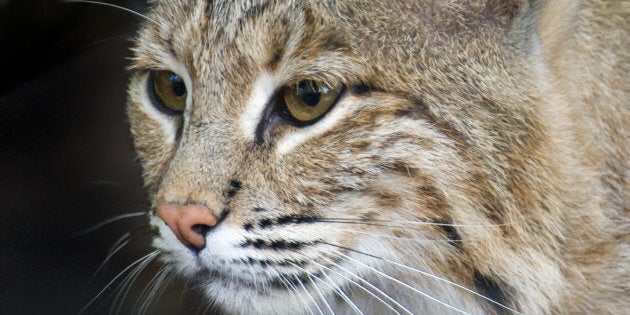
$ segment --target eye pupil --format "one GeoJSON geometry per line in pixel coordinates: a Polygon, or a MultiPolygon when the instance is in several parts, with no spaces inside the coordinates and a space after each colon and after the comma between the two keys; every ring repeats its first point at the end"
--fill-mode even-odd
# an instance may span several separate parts
{"type": "Polygon", "coordinates": [[[179,75],[175,74],[170,74],[169,79],[171,82],[171,87],[174,94],[179,97],[183,96],[186,92],[186,86],[183,80],[179,75]]]}
{"type": "Polygon", "coordinates": [[[323,91],[317,88],[312,82],[308,81],[301,81],[298,87],[297,92],[304,104],[310,107],[314,107],[318,105],[321,99],[321,93],[327,91],[323,91]]]}
{"type": "Polygon", "coordinates": [[[301,96],[304,103],[309,106],[312,107],[316,107],[319,102],[321,98],[321,95],[318,93],[308,93],[301,96]]]}

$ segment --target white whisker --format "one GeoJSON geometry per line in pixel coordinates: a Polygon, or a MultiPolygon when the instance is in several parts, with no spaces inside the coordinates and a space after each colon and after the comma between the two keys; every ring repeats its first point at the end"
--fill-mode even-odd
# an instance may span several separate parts
{"type": "Polygon", "coordinates": [[[479,239],[469,239],[463,240],[457,239],[453,240],[447,239],[417,239],[404,237],[400,237],[386,234],[378,233],[365,232],[361,231],[341,229],[339,228],[329,227],[329,228],[348,233],[352,233],[365,235],[372,236],[379,238],[384,238],[391,239],[421,243],[445,243],[462,242],[466,241],[467,242],[473,242],[481,240],[479,239]]]}
{"type": "MultiPolygon", "coordinates": [[[[384,305],[395,313],[399,315],[400,315],[400,312],[399,312],[388,303],[385,301],[380,297],[375,294],[355,281],[347,277],[339,272],[332,269],[328,267],[318,263],[314,261],[311,262],[313,263],[320,267],[335,273],[361,289],[370,295],[375,298],[384,305]]],[[[338,267],[340,267],[338,265],[331,261],[332,264],[338,267]]],[[[413,313],[408,312],[411,314],[413,313]]]]}
{"type": "Polygon", "coordinates": [[[160,25],[157,21],[152,19],[147,16],[140,13],[124,7],[113,4],[98,1],[82,0],[60,0],[61,3],[80,3],[93,4],[105,6],[114,8],[122,10],[143,18],[144,19],[153,23],[156,25],[160,25]]]}
{"type": "Polygon", "coordinates": [[[93,298],[77,313],[79,314],[83,314],[91,304],[95,301],[119,278],[127,271],[143,261],[150,261],[158,255],[160,251],[156,250],[142,257],[134,262],[124,269],[115,277],[93,298]]]}
{"type": "MultiPolygon", "coordinates": [[[[349,298],[343,291],[342,289],[338,287],[335,283],[326,273],[321,273],[328,279],[329,283],[318,277],[314,278],[320,281],[325,285],[329,287],[332,290],[340,297],[348,303],[348,304],[356,313],[364,315],[364,314],[349,298]]],[[[290,264],[299,269],[307,274],[311,274],[307,270],[291,262],[289,262],[290,264]]]]}
{"type": "Polygon", "coordinates": [[[129,241],[128,239],[131,234],[132,233],[128,232],[118,239],[112,246],[103,262],[98,266],[96,270],[93,274],[88,283],[92,283],[98,274],[115,254],[130,242],[129,241]]]}
{"type": "Polygon", "coordinates": [[[193,280],[190,278],[186,278],[185,282],[184,283],[184,289],[180,291],[179,305],[179,309],[183,308],[182,307],[182,304],[185,299],[185,296],[192,288],[193,287],[191,281],[193,280]]]}
{"type": "Polygon", "coordinates": [[[71,235],[76,236],[81,236],[87,234],[96,230],[104,226],[117,221],[128,218],[137,217],[141,216],[146,215],[150,212],[146,211],[142,211],[144,212],[139,212],[127,213],[115,216],[109,219],[103,221],[90,227],[75,233],[71,235]]]}
{"type": "Polygon", "coordinates": [[[303,283],[300,279],[296,279],[298,280],[298,282],[304,291],[313,303],[321,315],[324,315],[323,311],[321,309],[318,304],[315,300],[311,294],[307,289],[303,283]]]}
{"type": "Polygon", "coordinates": [[[368,281],[355,274],[346,268],[336,263],[332,260],[324,256],[321,257],[325,259],[325,260],[346,272],[356,278],[360,281],[364,283],[377,292],[385,297],[397,306],[402,309],[409,314],[413,314],[410,310],[401,304],[393,298],[374,285],[372,284],[368,281]]]}
{"type": "Polygon", "coordinates": [[[332,223],[350,224],[363,225],[371,225],[384,227],[399,228],[409,228],[408,226],[398,225],[393,225],[396,224],[423,225],[432,226],[445,226],[450,227],[473,228],[492,228],[513,225],[511,223],[480,225],[457,224],[436,222],[418,221],[390,220],[380,220],[376,219],[366,220],[362,220],[351,218],[331,218],[325,217],[323,218],[318,218],[315,222],[332,223]]]}
{"type": "Polygon", "coordinates": [[[145,288],[141,294],[137,302],[143,301],[138,306],[138,302],[133,308],[138,310],[138,314],[146,314],[151,304],[155,299],[159,297],[166,287],[168,282],[173,278],[173,275],[170,268],[166,266],[163,266],[149,284],[145,288]]]}
{"type": "Polygon", "coordinates": [[[314,287],[320,298],[324,303],[329,311],[331,312],[329,313],[334,315],[334,312],[329,304],[326,300],[323,294],[319,288],[319,287],[315,282],[311,273],[308,273],[308,277],[310,281],[312,286],[314,287]]]}
{"type": "Polygon", "coordinates": [[[413,271],[440,281],[444,282],[461,289],[474,295],[484,299],[494,304],[499,306],[516,314],[523,314],[509,307],[487,297],[483,295],[461,285],[447,279],[438,276],[428,272],[420,270],[416,268],[405,265],[401,263],[390,260],[385,258],[380,258],[384,261],[406,269],[413,271]]]}
{"type": "Polygon", "coordinates": [[[142,309],[149,296],[151,291],[154,289],[154,285],[164,272],[167,266],[161,266],[157,272],[152,276],[150,281],[146,284],[140,293],[133,307],[134,312],[137,312],[138,314],[142,314],[142,309]]]}
{"type": "Polygon", "coordinates": [[[124,302],[130,291],[133,285],[139,276],[146,267],[150,262],[152,260],[146,260],[138,265],[129,273],[127,275],[121,284],[117,288],[117,293],[113,301],[110,309],[110,313],[119,314],[124,304],[124,302]],[[113,310],[116,306],[117,305],[116,312],[113,312],[113,310]]]}
{"type": "MultiPolygon", "coordinates": [[[[452,281],[442,277],[436,275],[429,272],[425,271],[385,258],[376,256],[369,254],[364,253],[355,250],[354,252],[365,255],[369,257],[375,258],[394,265],[419,273],[423,275],[454,286],[472,294],[503,308],[512,312],[516,314],[523,314],[516,310],[500,303],[477,292],[473,290],[452,281]]],[[[336,246],[331,244],[327,245],[336,246]]],[[[341,254],[338,250],[337,252],[341,254]]]]}
{"type": "Polygon", "coordinates": [[[298,292],[296,287],[292,284],[290,280],[286,279],[286,277],[278,273],[279,277],[279,278],[283,283],[287,289],[290,289],[301,301],[303,305],[304,305],[311,315],[315,315],[314,314],[310,308],[306,300],[304,300],[303,296],[298,292]]]}
{"type": "Polygon", "coordinates": [[[343,291],[343,289],[338,286],[326,273],[322,273],[327,280],[338,289],[334,291],[343,298],[358,314],[364,315],[364,314],[358,307],[343,291]]]}
{"type": "Polygon", "coordinates": [[[419,290],[404,282],[384,273],[376,268],[372,267],[354,259],[349,256],[337,251],[337,254],[344,257],[348,260],[360,265],[378,274],[399,284],[404,286],[425,297],[444,306],[448,308],[456,311],[463,314],[470,314],[460,309],[446,303],[426,293],[419,290]]]}

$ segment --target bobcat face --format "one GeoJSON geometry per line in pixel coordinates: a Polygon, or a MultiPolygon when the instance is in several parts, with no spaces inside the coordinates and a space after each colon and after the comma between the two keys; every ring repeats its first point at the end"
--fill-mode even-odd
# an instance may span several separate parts
{"type": "Polygon", "coordinates": [[[565,287],[560,254],[566,236],[560,209],[594,201],[560,199],[568,193],[564,179],[581,180],[568,176],[569,160],[558,156],[550,103],[534,35],[524,35],[518,14],[529,8],[518,3],[488,1],[465,7],[441,1],[394,2],[382,1],[157,1],[136,43],[128,111],[134,139],[155,209],[151,224],[160,231],[153,243],[166,265],[196,280],[209,299],[230,313],[388,312],[418,313],[549,312],[565,287]]]}

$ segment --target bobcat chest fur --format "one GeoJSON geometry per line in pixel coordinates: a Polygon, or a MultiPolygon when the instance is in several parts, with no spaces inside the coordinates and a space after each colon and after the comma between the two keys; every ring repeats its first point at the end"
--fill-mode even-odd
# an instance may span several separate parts
{"type": "Polygon", "coordinates": [[[630,126],[629,39],[630,4],[626,1],[266,1],[156,0],[136,40],[127,114],[154,208],[152,224],[159,232],[153,243],[157,254],[170,269],[194,279],[209,301],[228,313],[292,314],[299,313],[476,313],[621,313],[629,309],[630,126]]]}

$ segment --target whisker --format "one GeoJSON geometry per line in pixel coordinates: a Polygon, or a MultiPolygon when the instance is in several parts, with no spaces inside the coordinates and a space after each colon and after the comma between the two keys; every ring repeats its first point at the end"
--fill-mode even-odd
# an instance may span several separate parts
{"type": "Polygon", "coordinates": [[[109,250],[107,255],[103,262],[101,263],[93,274],[88,283],[92,283],[98,274],[102,269],[115,254],[125,246],[129,243],[130,240],[128,239],[131,234],[132,233],[128,232],[118,239],[114,244],[110,250],[109,250]]]}
{"type": "MultiPolygon", "coordinates": [[[[317,265],[321,268],[328,270],[337,274],[348,281],[352,283],[370,295],[375,298],[395,313],[399,315],[400,315],[400,312],[399,312],[395,309],[388,303],[374,293],[372,292],[355,281],[347,277],[339,272],[328,267],[318,263],[314,261],[310,261],[313,263],[317,265]]],[[[339,267],[338,265],[331,261],[331,264],[336,265],[334,266],[339,267]]],[[[383,291],[378,290],[381,292],[383,291]]],[[[408,312],[411,314],[413,313],[408,312]]]]}
{"type": "MultiPolygon", "coordinates": [[[[341,269],[356,278],[360,281],[364,283],[374,290],[376,291],[385,297],[397,306],[402,309],[409,314],[413,314],[410,310],[398,302],[396,300],[368,281],[355,274],[346,268],[337,263],[336,263],[332,260],[324,256],[321,257],[326,260],[330,263],[341,269]]],[[[398,314],[401,314],[396,311],[398,314]]]]}
{"type": "Polygon", "coordinates": [[[294,292],[300,300],[307,309],[311,315],[314,315],[308,304],[304,299],[302,295],[298,292],[296,287],[292,284],[290,280],[286,279],[284,275],[279,274],[279,279],[284,283],[286,288],[294,292]]]}
{"type": "Polygon", "coordinates": [[[379,238],[384,238],[400,240],[421,243],[443,243],[466,242],[471,242],[478,241],[481,239],[452,239],[454,240],[448,239],[419,239],[395,236],[386,234],[378,233],[365,232],[361,231],[347,230],[335,228],[331,228],[337,230],[344,232],[360,234],[364,235],[373,236],[379,238]]]}
{"type": "Polygon", "coordinates": [[[386,223],[404,224],[417,225],[440,226],[454,227],[477,228],[489,228],[506,226],[513,225],[511,223],[480,225],[457,224],[437,222],[420,221],[380,220],[377,219],[363,220],[348,218],[332,218],[326,217],[324,218],[319,218],[315,219],[316,222],[331,223],[344,223],[349,224],[368,225],[385,227],[400,228],[408,228],[408,226],[396,225],[388,224],[386,223]]]}
{"type": "Polygon", "coordinates": [[[160,25],[157,21],[152,19],[147,16],[140,13],[124,7],[113,4],[98,1],[82,0],[61,0],[58,2],[65,3],[82,3],[100,5],[114,8],[122,10],[130,13],[140,17],[155,24],[156,25],[160,25]]]}
{"type": "Polygon", "coordinates": [[[124,219],[130,218],[137,217],[149,214],[149,211],[144,211],[140,212],[135,212],[118,215],[87,228],[78,232],[73,233],[72,236],[75,237],[82,236],[92,232],[99,229],[104,226],[117,221],[124,219]]]}
{"type": "Polygon", "coordinates": [[[133,285],[139,276],[146,267],[150,262],[152,260],[146,260],[138,265],[129,273],[127,275],[121,284],[117,288],[117,293],[113,301],[110,309],[110,313],[120,314],[120,312],[124,304],[124,302],[130,291],[133,285]],[[116,306],[116,312],[113,312],[113,310],[116,306]]]}
{"type": "Polygon", "coordinates": [[[155,258],[159,253],[158,249],[142,257],[134,262],[124,269],[116,276],[93,298],[77,313],[82,314],[105,292],[110,286],[130,269],[140,263],[144,261],[149,261],[155,258]]]}
{"type": "MultiPolygon", "coordinates": [[[[155,278],[155,281],[146,286],[149,288],[148,293],[145,298],[141,298],[138,301],[144,300],[139,309],[137,314],[147,314],[152,302],[156,300],[163,292],[174,277],[174,273],[171,273],[171,269],[167,266],[163,266],[159,272],[159,276],[155,278]]],[[[141,294],[142,297],[145,294],[141,294]]]]}
{"type": "Polygon", "coordinates": [[[301,287],[313,303],[321,315],[324,315],[323,311],[321,309],[318,304],[315,300],[311,294],[307,289],[303,283],[300,279],[297,279],[301,287]]]}
{"type": "MultiPolygon", "coordinates": [[[[376,273],[399,284],[404,286],[425,297],[444,306],[448,308],[456,311],[463,314],[470,314],[457,308],[442,301],[426,293],[419,290],[404,282],[384,273],[381,271],[356,260],[344,254],[337,250],[337,254],[353,262],[371,270],[376,273]]],[[[368,255],[371,257],[380,258],[373,255],[368,255]]],[[[326,244],[337,247],[333,244],[327,243],[326,244]]],[[[339,248],[348,249],[343,247],[339,248]]]]}
{"type": "Polygon", "coordinates": [[[192,286],[191,279],[189,278],[187,278],[184,283],[183,290],[181,290],[180,295],[179,301],[179,305],[178,309],[182,310],[182,305],[185,299],[185,295],[190,291],[192,286]]]}
{"type": "MultiPolygon", "coordinates": [[[[314,278],[320,281],[327,286],[332,290],[340,297],[347,302],[350,307],[357,313],[363,315],[365,315],[349,298],[343,291],[342,289],[337,286],[334,282],[326,273],[321,273],[326,277],[330,283],[329,283],[318,277],[314,278]]],[[[311,274],[310,272],[303,268],[292,262],[289,262],[290,264],[299,269],[303,272],[307,274],[311,274]]]]}
{"type": "Polygon", "coordinates": [[[311,273],[308,273],[308,277],[310,281],[312,286],[314,287],[320,298],[323,301],[330,313],[334,315],[334,312],[329,304],[326,300],[318,286],[315,282],[311,273]]]}
{"type": "Polygon", "coordinates": [[[325,273],[323,273],[324,277],[332,284],[337,288],[336,293],[340,295],[351,307],[356,312],[362,315],[364,315],[364,314],[352,300],[344,293],[342,288],[335,284],[333,280],[325,273]]]}
{"type": "Polygon", "coordinates": [[[144,287],[140,293],[133,307],[134,313],[142,314],[141,310],[147,300],[150,293],[154,288],[154,285],[164,272],[166,268],[163,264],[158,270],[151,278],[151,279],[144,287]]]}
{"type": "Polygon", "coordinates": [[[329,243],[321,242],[328,245],[340,248],[360,254],[384,261],[391,264],[419,273],[426,276],[451,285],[461,289],[465,291],[483,299],[500,307],[510,311],[516,314],[523,314],[505,305],[483,295],[473,290],[452,281],[442,277],[436,275],[426,271],[420,270],[416,268],[409,266],[403,264],[389,259],[377,256],[353,249],[329,243]]]}
{"type": "Polygon", "coordinates": [[[206,306],[202,310],[200,306],[195,313],[196,315],[199,310],[201,312],[198,314],[207,314],[208,311],[213,307],[213,303],[209,299],[205,301],[206,306]]]}

